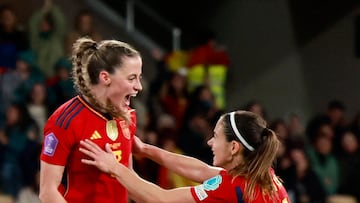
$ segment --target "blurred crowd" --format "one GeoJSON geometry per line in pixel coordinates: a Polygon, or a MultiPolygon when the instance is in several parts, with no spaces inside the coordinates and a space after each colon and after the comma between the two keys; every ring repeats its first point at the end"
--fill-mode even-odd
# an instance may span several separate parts
{"type": "MultiPolygon", "coordinates": [[[[73,42],[79,37],[88,36],[98,41],[103,38],[96,30],[91,12],[87,10],[79,11],[73,26],[70,26],[63,13],[51,0],[45,0],[43,6],[33,13],[26,26],[18,26],[17,21],[17,14],[10,5],[1,5],[0,10],[0,163],[0,194],[11,196],[17,203],[28,203],[39,202],[37,196],[39,184],[39,155],[43,138],[42,129],[48,117],[59,105],[76,95],[71,78],[72,65],[69,59],[73,42]]],[[[144,141],[161,147],[167,150],[196,157],[207,163],[212,164],[212,153],[206,142],[212,136],[215,123],[226,108],[225,88],[227,71],[230,61],[225,49],[217,43],[215,36],[208,33],[191,49],[164,54],[155,49],[151,54],[157,62],[157,73],[154,79],[150,81],[144,80],[144,91],[131,104],[136,110],[138,118],[137,135],[144,141]]],[[[268,121],[269,127],[277,133],[282,142],[274,168],[283,181],[292,201],[302,203],[320,203],[335,195],[347,195],[356,199],[360,199],[360,175],[356,172],[360,164],[359,143],[360,133],[360,114],[349,120],[345,120],[346,106],[340,100],[329,101],[326,112],[315,116],[308,121],[304,121],[295,113],[286,118],[272,119],[259,101],[249,101],[245,104],[239,104],[238,109],[251,111],[262,116],[268,121]]],[[[147,159],[135,159],[134,168],[143,177],[165,188],[169,188],[197,184],[178,176],[147,159]]]]}

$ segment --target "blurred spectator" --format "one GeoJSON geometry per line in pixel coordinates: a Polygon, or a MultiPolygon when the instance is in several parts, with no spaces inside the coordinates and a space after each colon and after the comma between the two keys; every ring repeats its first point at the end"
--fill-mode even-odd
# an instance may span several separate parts
{"type": "Polygon", "coordinates": [[[150,82],[149,87],[148,95],[146,103],[147,109],[148,107],[149,117],[149,125],[157,126],[156,125],[156,121],[158,116],[163,113],[163,109],[159,101],[159,97],[161,90],[164,85],[168,80],[170,77],[172,73],[165,62],[164,55],[160,50],[156,49],[154,49],[151,53],[156,62],[156,71],[154,79],[150,82]]]}
{"type": "Polygon", "coordinates": [[[27,109],[31,117],[36,123],[39,129],[35,139],[39,144],[41,144],[43,140],[43,129],[48,118],[51,112],[49,107],[50,105],[48,101],[47,92],[47,91],[46,87],[44,83],[35,83],[32,87],[31,91],[29,92],[28,97],[26,103],[27,109]]]}
{"type": "Polygon", "coordinates": [[[262,119],[268,120],[266,112],[262,104],[259,102],[255,100],[252,100],[245,104],[245,106],[243,108],[244,110],[249,111],[261,116],[262,117],[264,118],[262,119]]]}
{"type": "Polygon", "coordinates": [[[38,196],[39,194],[40,172],[40,164],[39,159],[41,151],[41,145],[36,142],[32,142],[30,141],[22,154],[26,154],[26,158],[25,156],[22,168],[24,172],[24,184],[21,190],[20,191],[15,203],[40,203],[40,200],[38,196]]]}
{"type": "Polygon", "coordinates": [[[339,193],[342,194],[351,195],[357,198],[358,201],[360,201],[360,175],[358,171],[360,167],[360,155],[359,140],[351,130],[345,130],[341,137],[341,150],[339,158],[339,163],[341,175],[340,178],[339,193]]]}
{"type": "Polygon", "coordinates": [[[290,116],[288,127],[289,132],[289,136],[288,141],[289,145],[294,146],[304,147],[308,144],[308,140],[305,134],[305,128],[300,119],[298,115],[294,113],[293,112],[290,116]]]}
{"type": "Polygon", "coordinates": [[[35,57],[33,52],[29,51],[23,51],[18,54],[16,64],[16,69],[6,72],[0,79],[0,95],[1,93],[0,102],[0,114],[3,115],[5,110],[9,106],[11,102],[25,102],[25,98],[34,83],[39,82],[43,82],[44,80],[43,76],[38,70],[36,66],[35,57]]]}
{"type": "Polygon", "coordinates": [[[73,44],[78,38],[85,37],[89,37],[94,40],[98,42],[102,40],[102,36],[96,31],[96,26],[95,28],[94,23],[93,14],[88,10],[81,10],[77,15],[75,21],[74,30],[68,33],[67,37],[66,38],[66,45],[65,43],[66,51],[66,55],[70,57],[72,49],[73,44]]]}
{"type": "Polygon", "coordinates": [[[335,133],[340,132],[341,134],[344,128],[345,128],[347,124],[344,116],[345,114],[346,109],[344,104],[340,101],[336,100],[333,100],[328,103],[327,113],[325,114],[328,116],[331,125],[335,131],[335,133]]]}
{"type": "Polygon", "coordinates": [[[203,30],[200,35],[201,39],[198,44],[190,53],[187,66],[189,68],[188,81],[188,88],[191,93],[196,87],[201,85],[205,85],[209,87],[214,96],[216,106],[221,109],[224,109],[226,104],[225,97],[225,86],[227,71],[229,64],[229,59],[228,55],[223,46],[219,44],[213,32],[209,30],[203,30]]]}
{"type": "MultiPolygon", "coordinates": [[[[277,175],[283,180],[284,180],[284,187],[288,189],[289,189],[291,185],[295,180],[293,180],[295,177],[291,170],[289,170],[292,165],[291,159],[289,155],[289,148],[287,140],[288,140],[288,132],[286,124],[282,119],[276,119],[276,120],[272,122],[269,126],[269,128],[273,130],[275,132],[279,139],[280,143],[278,151],[277,150],[276,163],[274,168],[275,170],[277,175]]],[[[289,190],[289,195],[291,199],[291,194],[289,190]]]]}
{"type": "Polygon", "coordinates": [[[347,127],[347,122],[345,119],[345,113],[346,109],[344,104],[340,101],[338,100],[333,100],[328,103],[328,107],[326,112],[326,116],[329,120],[332,128],[334,132],[334,136],[333,145],[334,143],[333,150],[334,154],[338,155],[340,153],[341,147],[341,136],[343,132],[347,127]]]}
{"type": "MultiPolygon", "coordinates": [[[[0,169],[2,169],[4,164],[5,154],[8,142],[8,139],[5,133],[5,126],[1,126],[0,131],[0,169]]],[[[0,179],[0,195],[2,192],[2,188],[5,187],[4,182],[3,184],[1,177],[0,179]]]]}
{"type": "Polygon", "coordinates": [[[165,58],[166,63],[168,67],[168,70],[175,72],[182,68],[188,68],[188,61],[189,55],[188,51],[182,50],[177,50],[168,54],[165,58]]]}
{"type": "Polygon", "coordinates": [[[48,110],[52,111],[52,110],[65,102],[76,95],[76,90],[75,90],[71,76],[72,66],[71,61],[66,58],[62,58],[57,61],[57,62],[55,66],[55,76],[50,78],[46,81],[46,84],[49,88],[49,93],[48,97],[49,101],[52,105],[50,109],[48,110]]]}
{"type": "Polygon", "coordinates": [[[311,140],[311,145],[307,150],[312,169],[316,174],[320,180],[322,185],[325,190],[327,195],[331,195],[336,194],[339,186],[339,168],[338,161],[332,153],[333,141],[334,133],[332,129],[330,124],[326,122],[322,122],[315,125],[313,131],[314,133],[311,140]]]}
{"type": "MultiPolygon", "coordinates": [[[[292,186],[290,186],[292,192],[294,192],[294,203],[321,203],[325,202],[326,196],[327,196],[325,190],[320,181],[320,180],[314,171],[312,170],[308,160],[307,161],[306,153],[300,148],[294,148],[290,150],[290,156],[293,163],[294,171],[293,177],[295,177],[295,181],[292,186]]],[[[286,178],[284,181],[287,182],[286,178]]]]}
{"type": "Polygon", "coordinates": [[[229,64],[229,58],[224,47],[220,44],[218,42],[216,38],[215,33],[210,30],[203,29],[205,30],[200,31],[198,43],[195,48],[191,51],[191,53],[189,57],[187,66],[190,68],[196,65],[202,64],[207,66],[208,65],[216,65],[221,64],[227,67],[229,64]]]}
{"type": "Polygon", "coordinates": [[[57,6],[53,4],[52,0],[44,0],[43,7],[40,9],[34,12],[30,19],[29,24],[30,43],[31,47],[36,53],[37,58],[37,62],[42,72],[48,77],[52,77],[54,74],[54,70],[53,68],[59,59],[64,56],[64,44],[66,28],[65,19],[63,14],[57,6]]]}
{"type": "Polygon", "coordinates": [[[38,171],[33,175],[33,179],[32,183],[25,187],[20,190],[18,197],[15,202],[16,203],[40,203],[40,200],[38,196],[39,192],[40,174],[40,172],[38,171]]]}
{"type": "MultiPolygon", "coordinates": [[[[153,80],[150,84],[150,95],[158,95],[163,85],[170,77],[173,71],[171,70],[169,64],[168,66],[168,62],[164,61],[167,60],[161,50],[157,49],[153,49],[155,50],[152,50],[151,54],[153,58],[156,62],[156,71],[155,76],[153,80]]],[[[174,70],[175,71],[178,69],[174,70]]]]}
{"type": "MultiPolygon", "coordinates": [[[[158,179],[159,171],[159,165],[155,162],[147,158],[141,157],[134,157],[134,168],[140,176],[152,182],[157,183],[158,179]]],[[[156,131],[154,130],[145,129],[143,133],[139,134],[137,131],[137,135],[143,142],[158,146],[158,135],[156,131]]]]}
{"type": "Polygon", "coordinates": [[[289,133],[291,137],[303,137],[305,133],[305,131],[303,123],[301,121],[300,116],[295,113],[293,113],[290,115],[288,127],[289,129],[289,133]]]}
{"type": "Polygon", "coordinates": [[[3,129],[4,135],[1,139],[1,145],[4,151],[3,158],[3,163],[1,164],[0,175],[2,186],[1,190],[6,194],[12,195],[15,199],[17,197],[18,193],[23,185],[26,181],[25,175],[28,171],[25,170],[35,161],[29,162],[27,161],[29,157],[28,150],[33,151],[29,149],[32,145],[38,129],[35,123],[31,118],[24,105],[18,104],[13,104],[9,106],[6,112],[6,123],[3,129]]]}
{"type": "Polygon", "coordinates": [[[355,116],[350,126],[351,129],[359,140],[360,138],[360,113],[358,112],[355,116]]]}
{"type": "Polygon", "coordinates": [[[196,110],[196,111],[188,115],[187,119],[184,120],[184,126],[180,135],[179,136],[179,140],[178,145],[183,152],[187,155],[194,157],[203,161],[209,164],[213,163],[212,162],[212,153],[210,148],[207,144],[208,140],[213,133],[211,124],[207,118],[206,112],[200,110],[196,110]]]}
{"type": "Polygon", "coordinates": [[[285,143],[288,139],[289,137],[289,133],[288,128],[286,122],[282,119],[276,119],[270,124],[269,128],[273,130],[277,135],[280,141],[281,141],[285,143]]]}
{"type": "Polygon", "coordinates": [[[180,71],[185,69],[179,69],[178,72],[173,73],[169,80],[163,86],[159,96],[163,111],[168,114],[174,117],[176,125],[176,131],[179,131],[183,124],[183,120],[185,115],[185,112],[188,106],[188,94],[186,84],[186,73],[180,71]]]}
{"type": "Polygon", "coordinates": [[[0,21],[1,25],[0,30],[0,74],[8,69],[15,69],[16,58],[19,51],[23,51],[28,49],[29,45],[28,38],[27,40],[27,35],[24,31],[20,30],[17,24],[17,17],[15,12],[10,5],[5,4],[0,7],[0,21]]]}
{"type": "Polygon", "coordinates": [[[290,189],[293,189],[293,185],[295,181],[294,171],[290,169],[293,165],[289,152],[291,149],[283,142],[282,141],[277,152],[275,165],[274,166],[274,171],[275,169],[277,175],[284,181],[284,186],[288,191],[291,200],[291,194],[290,189]]]}
{"type": "MultiPolygon", "coordinates": [[[[173,116],[166,114],[161,114],[158,119],[158,123],[156,131],[158,132],[157,145],[166,150],[169,151],[180,154],[183,154],[182,149],[181,151],[177,145],[178,135],[178,130],[176,125],[176,121],[173,116]]],[[[158,170],[157,183],[163,188],[173,188],[179,186],[188,186],[193,184],[192,182],[176,174],[169,170],[165,167],[159,166],[158,170]]]]}
{"type": "Polygon", "coordinates": [[[208,86],[202,85],[196,88],[192,93],[189,98],[189,104],[185,114],[185,122],[187,122],[195,115],[199,115],[203,116],[206,121],[212,126],[215,126],[216,123],[223,111],[216,106],[214,96],[208,86]]]}

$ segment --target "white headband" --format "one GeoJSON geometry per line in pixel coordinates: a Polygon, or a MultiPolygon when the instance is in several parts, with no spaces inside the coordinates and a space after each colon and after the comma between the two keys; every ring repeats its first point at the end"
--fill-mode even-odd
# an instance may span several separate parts
{"type": "Polygon", "coordinates": [[[246,142],[246,141],[241,135],[236,126],[235,121],[235,112],[231,112],[230,115],[230,120],[231,126],[234,132],[239,139],[240,141],[248,150],[253,151],[254,151],[254,148],[246,142]]]}

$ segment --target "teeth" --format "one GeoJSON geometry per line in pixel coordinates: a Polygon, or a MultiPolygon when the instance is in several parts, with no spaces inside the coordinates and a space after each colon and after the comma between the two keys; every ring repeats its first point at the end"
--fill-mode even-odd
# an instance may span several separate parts
{"type": "Polygon", "coordinates": [[[125,100],[130,100],[132,96],[133,97],[136,97],[137,95],[137,93],[133,94],[130,94],[125,97],[127,99],[125,100]]]}

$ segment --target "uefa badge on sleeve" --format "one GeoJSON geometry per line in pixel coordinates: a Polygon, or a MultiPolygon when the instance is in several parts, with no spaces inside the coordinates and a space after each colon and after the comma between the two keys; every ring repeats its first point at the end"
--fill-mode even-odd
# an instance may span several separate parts
{"type": "Polygon", "coordinates": [[[58,142],[58,140],[55,135],[55,134],[51,132],[52,133],[47,134],[45,137],[44,144],[44,148],[43,152],[45,155],[52,156],[54,155],[58,142]]]}

